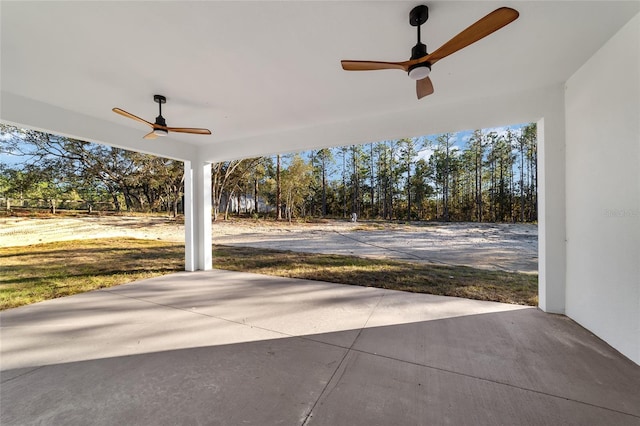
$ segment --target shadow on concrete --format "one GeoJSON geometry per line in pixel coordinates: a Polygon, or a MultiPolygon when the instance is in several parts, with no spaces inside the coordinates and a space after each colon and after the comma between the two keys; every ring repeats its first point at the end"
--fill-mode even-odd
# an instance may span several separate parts
{"type": "Polygon", "coordinates": [[[519,306],[279,278],[223,271],[177,274],[2,312],[1,424],[74,424],[351,425],[517,424],[636,425],[640,424],[640,368],[568,318],[519,306]]]}

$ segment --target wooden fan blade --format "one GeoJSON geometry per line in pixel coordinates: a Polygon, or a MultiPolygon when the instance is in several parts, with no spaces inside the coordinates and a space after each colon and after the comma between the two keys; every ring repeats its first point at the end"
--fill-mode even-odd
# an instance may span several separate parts
{"type": "Polygon", "coordinates": [[[119,108],[113,108],[112,111],[123,116],[133,119],[140,122],[148,125],[153,128],[153,124],[145,120],[130,113],[119,108]]]}
{"type": "Polygon", "coordinates": [[[142,138],[146,139],[156,139],[158,137],[153,131],[147,134],[142,138]]]}
{"type": "Polygon", "coordinates": [[[369,61],[341,60],[343,70],[354,71],[379,70],[388,69],[398,69],[403,70],[407,72],[410,65],[409,61],[401,62],[391,62],[369,61]]]}
{"type": "Polygon", "coordinates": [[[519,17],[519,12],[513,9],[506,7],[502,7],[490,13],[458,34],[438,49],[425,57],[420,59],[420,62],[428,61],[432,64],[481,39],[487,36],[510,23],[519,17]]]}
{"type": "Polygon", "coordinates": [[[418,100],[433,93],[434,90],[431,79],[427,76],[426,78],[416,81],[416,89],[418,100]]]}
{"type": "Polygon", "coordinates": [[[186,133],[195,134],[210,135],[211,131],[207,129],[201,128],[182,128],[168,127],[166,128],[169,132],[186,133]]]}

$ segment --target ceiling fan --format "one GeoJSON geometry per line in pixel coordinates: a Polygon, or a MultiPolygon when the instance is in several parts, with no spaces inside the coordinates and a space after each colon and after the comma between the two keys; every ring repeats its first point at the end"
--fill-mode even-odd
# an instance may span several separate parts
{"type": "Polygon", "coordinates": [[[412,49],[411,57],[408,61],[396,62],[342,60],[341,63],[344,70],[351,71],[360,71],[390,69],[399,69],[407,72],[410,78],[417,80],[416,84],[417,96],[420,99],[435,92],[429,75],[432,66],[438,61],[487,36],[517,19],[519,15],[518,11],[507,7],[499,8],[482,18],[458,34],[438,49],[428,55],[425,43],[421,43],[420,35],[420,26],[428,20],[428,6],[420,5],[411,10],[409,20],[410,25],[417,27],[417,43],[412,49]]]}
{"type": "Polygon", "coordinates": [[[119,108],[113,108],[112,111],[121,115],[146,124],[152,128],[152,131],[144,136],[144,139],[154,139],[159,136],[166,136],[170,132],[210,135],[212,131],[202,128],[190,128],[168,127],[161,111],[162,104],[166,103],[166,97],[161,95],[154,95],[154,101],[159,104],[159,114],[154,123],[149,122],[145,120],[119,108]]]}

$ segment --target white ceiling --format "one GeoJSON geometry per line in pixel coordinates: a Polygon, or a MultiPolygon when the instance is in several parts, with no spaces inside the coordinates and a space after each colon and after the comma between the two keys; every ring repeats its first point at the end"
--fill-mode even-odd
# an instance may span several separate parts
{"type": "MultiPolygon", "coordinates": [[[[519,10],[520,18],[503,29],[434,65],[432,76],[436,93],[418,102],[413,81],[400,71],[344,72],[339,59],[406,60],[415,41],[415,29],[408,24],[408,12],[420,2],[389,1],[259,2],[224,1],[173,2],[51,1],[41,2],[1,1],[1,88],[4,95],[16,95],[76,118],[80,116],[127,131],[125,140],[102,140],[120,146],[138,147],[148,128],[111,112],[117,106],[152,122],[158,111],[152,94],[163,94],[169,99],[162,112],[170,126],[211,128],[213,136],[173,135],[171,141],[210,154],[223,150],[226,158],[350,142],[366,142],[371,135],[367,128],[401,112],[428,116],[430,111],[483,98],[522,93],[562,84],[620,28],[640,10],[640,2],[588,1],[503,1],[427,1],[431,19],[423,26],[422,37],[430,52],[486,14],[503,5],[519,10]],[[323,127],[335,123],[354,123],[344,140],[323,140],[323,127]],[[267,147],[256,146],[254,151],[241,141],[260,141],[262,136],[273,142],[267,147]]],[[[79,130],[72,134],[92,140],[91,131],[79,130]]],[[[391,123],[386,123],[398,137],[406,136],[391,123]]],[[[2,111],[12,109],[8,101],[3,100],[2,111]]],[[[38,127],[35,121],[19,124],[38,127]]]]}

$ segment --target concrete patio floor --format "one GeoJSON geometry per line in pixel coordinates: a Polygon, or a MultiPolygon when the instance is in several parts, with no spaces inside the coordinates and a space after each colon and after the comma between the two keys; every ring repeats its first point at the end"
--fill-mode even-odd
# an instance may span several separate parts
{"type": "Polygon", "coordinates": [[[1,351],[0,424],[5,425],[43,424],[58,425],[482,425],[640,425],[640,368],[568,318],[549,314],[527,307],[215,270],[195,273],[180,273],[0,312],[1,351]]]}

